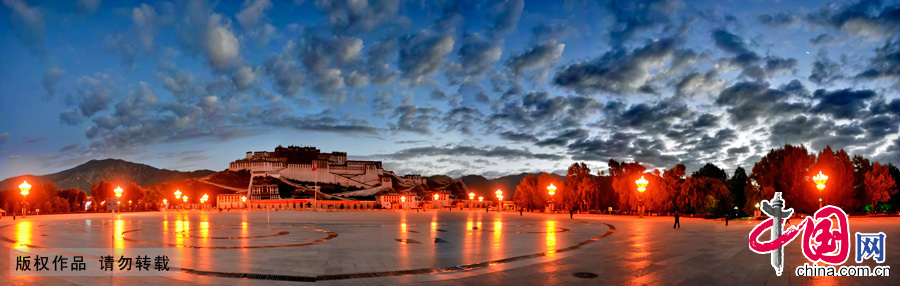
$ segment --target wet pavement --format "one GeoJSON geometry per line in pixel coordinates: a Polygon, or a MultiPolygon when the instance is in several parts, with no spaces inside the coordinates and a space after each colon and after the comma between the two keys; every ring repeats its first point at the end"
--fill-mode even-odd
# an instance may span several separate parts
{"type": "MultiPolygon", "coordinates": [[[[490,284],[527,285],[585,284],[844,284],[895,284],[887,277],[795,277],[794,268],[806,262],[799,246],[800,238],[786,247],[785,276],[777,277],[769,264],[769,256],[753,253],[747,246],[748,234],[757,221],[736,220],[726,227],[724,221],[682,218],[682,229],[671,229],[673,218],[594,215],[553,215],[511,212],[504,213],[477,211],[361,211],[327,212],[283,211],[185,212],[142,213],[32,216],[14,221],[7,217],[0,220],[0,244],[4,244],[0,268],[15,269],[15,258],[10,256],[10,248],[52,250],[84,248],[172,248],[180,250],[181,266],[176,276],[157,277],[37,276],[11,276],[7,269],[0,279],[1,285],[134,284],[168,285],[193,284],[290,284],[305,283],[362,285],[407,284],[490,284]]],[[[884,232],[887,236],[885,264],[896,270],[900,261],[891,254],[900,253],[900,218],[850,218],[850,232],[884,232]]],[[[861,265],[876,265],[870,259],[861,265]]],[[[851,257],[846,265],[857,265],[851,257]]]]}

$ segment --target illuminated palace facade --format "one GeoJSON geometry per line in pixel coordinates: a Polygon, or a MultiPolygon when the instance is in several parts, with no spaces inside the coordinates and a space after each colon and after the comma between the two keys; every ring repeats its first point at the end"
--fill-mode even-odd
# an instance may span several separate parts
{"type": "Polygon", "coordinates": [[[391,185],[391,178],[385,174],[380,161],[348,161],[346,152],[323,153],[315,147],[303,147],[293,146],[283,147],[279,145],[273,152],[265,151],[247,152],[245,158],[237,160],[229,164],[229,171],[249,170],[252,177],[269,177],[284,178],[296,181],[312,182],[316,180],[321,183],[342,185],[348,187],[369,188],[391,185]]]}

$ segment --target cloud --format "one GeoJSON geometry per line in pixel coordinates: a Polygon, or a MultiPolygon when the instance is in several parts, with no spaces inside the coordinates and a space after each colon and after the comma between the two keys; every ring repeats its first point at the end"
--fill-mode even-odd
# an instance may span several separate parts
{"type": "Polygon", "coordinates": [[[65,75],[66,71],[62,69],[56,67],[52,67],[45,70],[44,75],[42,81],[43,86],[49,97],[50,96],[54,96],[56,93],[56,86],[60,79],[65,75]]]}
{"type": "Polygon", "coordinates": [[[524,0],[506,0],[496,4],[491,8],[489,13],[492,18],[491,24],[488,28],[488,36],[494,39],[497,39],[515,28],[521,16],[524,6],[524,0]]]}
{"type": "Polygon", "coordinates": [[[476,126],[482,126],[482,119],[485,115],[477,109],[466,107],[457,107],[446,112],[441,119],[445,132],[458,131],[469,136],[473,134],[472,128],[476,126]]]}
{"type": "Polygon", "coordinates": [[[214,13],[211,8],[207,7],[205,1],[190,1],[185,4],[183,15],[177,29],[178,42],[184,51],[189,55],[197,55],[203,53],[211,66],[220,71],[228,69],[239,59],[240,45],[230,26],[230,21],[220,14],[214,13]]]}
{"type": "Polygon", "coordinates": [[[387,154],[372,155],[366,157],[385,158],[395,160],[406,160],[418,158],[443,156],[456,157],[464,156],[509,159],[507,160],[518,159],[532,159],[555,160],[561,160],[565,158],[564,156],[555,154],[533,153],[525,149],[513,149],[503,146],[491,146],[479,147],[464,145],[438,147],[434,146],[403,149],[393,153],[387,154]]]}
{"type": "Polygon", "coordinates": [[[855,76],[858,78],[871,80],[876,79],[881,79],[886,78],[895,80],[894,86],[896,87],[900,86],[900,37],[896,40],[887,40],[883,46],[876,49],[875,54],[870,61],[869,68],[855,76]]]}
{"type": "Polygon", "coordinates": [[[410,132],[425,135],[433,134],[430,128],[433,121],[439,120],[440,112],[437,108],[426,108],[405,104],[396,107],[391,118],[397,118],[397,124],[391,124],[391,130],[398,131],[410,132]]]}
{"type": "Polygon", "coordinates": [[[681,1],[675,0],[657,0],[640,2],[636,2],[624,0],[613,0],[607,2],[607,8],[614,17],[614,23],[610,29],[609,36],[614,46],[618,46],[623,42],[632,38],[639,32],[650,29],[657,26],[670,24],[672,20],[671,17],[680,9],[682,5],[681,1]]]}
{"type": "Polygon", "coordinates": [[[881,5],[880,1],[870,0],[862,0],[855,3],[849,3],[843,6],[831,5],[826,5],[817,11],[813,11],[804,17],[807,22],[817,26],[828,27],[843,31],[855,36],[867,37],[876,40],[886,36],[895,35],[900,28],[900,6],[896,5],[885,7],[881,11],[881,5]]]}
{"type": "Polygon", "coordinates": [[[529,48],[521,53],[510,56],[507,60],[506,65],[517,75],[521,75],[524,71],[534,69],[541,69],[550,68],[561,59],[565,44],[558,44],[553,40],[549,40],[529,48]]]}
{"type": "Polygon", "coordinates": [[[466,36],[463,40],[462,45],[458,51],[459,60],[464,72],[469,75],[482,75],[493,67],[494,63],[498,61],[502,54],[502,46],[498,43],[493,43],[486,39],[478,33],[474,33],[466,36]]]}
{"type": "Polygon", "coordinates": [[[760,15],[758,19],[760,23],[773,27],[779,28],[781,27],[790,26],[794,24],[798,21],[798,17],[794,14],[786,12],[778,12],[770,15],[768,14],[760,15]]]}
{"type": "Polygon", "coordinates": [[[724,30],[714,30],[711,35],[713,40],[717,47],[721,49],[726,52],[734,54],[742,54],[750,52],[747,48],[741,37],[724,30]]]}
{"type": "Polygon", "coordinates": [[[264,72],[271,77],[273,81],[273,86],[275,90],[283,95],[291,98],[296,97],[305,84],[305,75],[297,66],[292,57],[283,54],[272,56],[263,65],[264,72]]]}
{"type": "Polygon", "coordinates": [[[579,128],[561,131],[555,136],[541,140],[535,143],[536,146],[546,147],[547,146],[554,146],[563,147],[567,145],[571,141],[582,140],[587,139],[590,134],[589,130],[579,128]]]}
{"type": "Polygon", "coordinates": [[[601,106],[600,102],[592,97],[570,96],[552,96],[547,92],[530,92],[514,100],[505,102],[487,121],[497,128],[515,128],[520,131],[531,130],[540,127],[555,130],[578,127],[588,118],[596,114],[601,106]]]}
{"type": "Polygon", "coordinates": [[[275,27],[269,23],[265,13],[273,7],[272,3],[268,0],[256,0],[254,1],[245,1],[242,6],[245,8],[235,15],[244,30],[251,38],[255,40],[256,44],[261,47],[267,45],[276,32],[275,27]]]}
{"type": "Polygon", "coordinates": [[[812,82],[820,86],[830,86],[835,81],[844,78],[844,76],[841,72],[841,66],[837,63],[829,59],[826,51],[823,49],[818,52],[816,59],[812,64],[812,69],[808,79],[812,82]]]}
{"type": "Polygon", "coordinates": [[[415,82],[419,82],[423,81],[425,76],[432,74],[440,68],[444,61],[445,55],[451,52],[454,44],[454,40],[452,35],[444,35],[436,34],[426,31],[422,31],[415,34],[407,36],[400,40],[401,46],[399,52],[399,58],[398,67],[404,77],[415,82]]]}
{"type": "Polygon", "coordinates": [[[314,3],[318,8],[324,11],[332,28],[333,33],[338,34],[358,34],[367,32],[385,23],[390,22],[396,18],[399,7],[399,0],[371,1],[332,1],[318,0],[314,3]]]}
{"type": "Polygon", "coordinates": [[[498,134],[502,139],[507,140],[513,142],[534,142],[539,141],[537,137],[531,134],[525,133],[520,133],[512,131],[504,131],[498,134]]]}
{"type": "Polygon", "coordinates": [[[809,43],[813,45],[821,45],[829,43],[836,39],[835,38],[835,37],[831,35],[826,33],[822,33],[815,37],[810,39],[809,43]]]}
{"type": "Polygon", "coordinates": [[[76,126],[83,122],[84,118],[79,110],[74,108],[69,108],[60,113],[60,123],[72,126],[76,126]]]}
{"type": "Polygon", "coordinates": [[[771,115],[776,116],[794,114],[806,110],[807,106],[798,102],[787,102],[791,97],[791,93],[781,90],[769,88],[768,83],[748,82],[739,82],[723,90],[719,95],[715,103],[719,105],[727,108],[727,112],[730,116],[733,123],[740,124],[755,123],[758,119],[767,115],[771,115]]]}
{"type": "Polygon", "coordinates": [[[803,115],[797,115],[790,119],[786,119],[773,124],[770,129],[770,141],[773,146],[785,144],[794,144],[806,142],[814,138],[821,136],[826,133],[828,125],[833,125],[833,122],[827,122],[818,117],[810,117],[803,115]]]}
{"type": "Polygon", "coordinates": [[[107,109],[111,100],[112,100],[113,92],[110,83],[106,82],[107,79],[107,75],[100,74],[100,80],[89,76],[82,76],[77,82],[76,103],[83,116],[91,117],[98,112],[107,109]]]}
{"type": "Polygon", "coordinates": [[[827,113],[832,115],[838,119],[853,119],[859,117],[866,107],[866,101],[875,97],[876,93],[872,90],[857,90],[845,89],[832,91],[830,92],[820,88],[813,93],[813,98],[819,102],[814,105],[810,111],[816,113],[827,113]]]}
{"type": "Polygon", "coordinates": [[[137,56],[137,51],[131,40],[130,40],[126,34],[113,34],[105,36],[103,44],[104,50],[110,53],[116,53],[120,54],[122,63],[127,67],[133,67],[137,56]]]}
{"type": "Polygon", "coordinates": [[[10,137],[10,133],[8,132],[2,132],[4,133],[0,133],[0,143],[1,143],[5,144],[9,142],[10,137]]]}
{"type": "Polygon", "coordinates": [[[101,4],[101,0],[78,0],[76,4],[79,13],[84,14],[91,14],[95,12],[101,4]]]}
{"type": "Polygon", "coordinates": [[[568,145],[567,148],[572,156],[572,160],[599,161],[605,161],[611,158],[641,162],[652,167],[667,167],[675,165],[679,160],[677,156],[666,154],[667,149],[663,141],[656,139],[639,138],[635,133],[614,132],[604,137],[607,138],[595,137],[590,139],[580,140],[568,145]]]}
{"type": "Polygon", "coordinates": [[[583,94],[587,94],[599,92],[606,92],[616,94],[623,94],[633,92],[647,83],[651,76],[650,69],[663,68],[666,61],[670,60],[675,52],[676,42],[672,39],[663,39],[657,41],[653,41],[640,48],[631,51],[627,51],[619,49],[605,53],[603,56],[590,61],[576,63],[565,67],[554,76],[553,83],[561,87],[571,89],[583,94]]]}
{"type": "Polygon", "coordinates": [[[40,10],[38,8],[29,6],[25,1],[19,0],[3,0],[4,5],[11,9],[9,21],[12,29],[15,34],[29,50],[34,55],[42,56],[46,54],[45,39],[44,40],[45,23],[40,10]]]}
{"type": "Polygon", "coordinates": [[[696,72],[690,73],[683,77],[674,85],[675,93],[678,97],[705,97],[712,96],[719,93],[724,86],[725,82],[715,71],[710,71],[706,73],[698,73],[696,72]]]}
{"type": "Polygon", "coordinates": [[[154,8],[146,4],[142,4],[138,7],[133,8],[132,13],[132,19],[137,36],[141,44],[147,52],[152,53],[155,51],[154,42],[159,29],[158,16],[154,8]]]}

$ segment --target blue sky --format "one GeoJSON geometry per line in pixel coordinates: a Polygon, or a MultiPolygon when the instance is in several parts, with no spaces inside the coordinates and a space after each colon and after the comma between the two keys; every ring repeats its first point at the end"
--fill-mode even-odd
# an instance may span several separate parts
{"type": "Polygon", "coordinates": [[[536,171],[562,171],[574,161],[586,161],[594,170],[605,169],[610,157],[663,169],[684,162],[690,171],[709,161],[730,170],[740,166],[748,168],[771,148],[798,143],[819,151],[827,145],[884,162],[900,164],[900,7],[897,2],[859,1],[818,2],[808,1],[491,1],[162,1],[152,2],[84,0],[71,2],[1,0],[0,16],[0,177],[53,173],[94,159],[119,158],[176,170],[222,169],[249,150],[270,150],[279,145],[309,145],[328,151],[347,151],[352,158],[385,161],[385,168],[404,173],[495,176],[536,171]]]}

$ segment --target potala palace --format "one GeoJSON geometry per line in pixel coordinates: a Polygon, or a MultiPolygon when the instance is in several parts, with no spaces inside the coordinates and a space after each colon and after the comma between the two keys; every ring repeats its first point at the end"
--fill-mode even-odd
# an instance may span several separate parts
{"type": "Polygon", "coordinates": [[[237,160],[229,164],[229,171],[249,170],[252,177],[272,177],[289,179],[299,181],[311,182],[315,181],[326,184],[335,184],[350,187],[355,187],[367,189],[382,186],[391,186],[392,178],[388,172],[384,171],[380,161],[357,161],[347,160],[347,152],[341,152],[323,153],[315,147],[306,147],[290,146],[286,147],[278,146],[273,152],[263,151],[247,152],[245,158],[237,160]]]}

